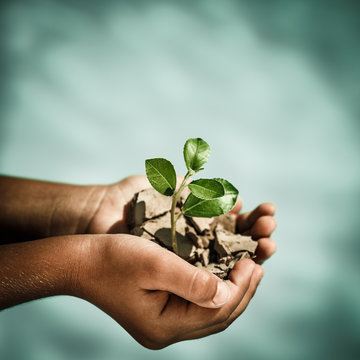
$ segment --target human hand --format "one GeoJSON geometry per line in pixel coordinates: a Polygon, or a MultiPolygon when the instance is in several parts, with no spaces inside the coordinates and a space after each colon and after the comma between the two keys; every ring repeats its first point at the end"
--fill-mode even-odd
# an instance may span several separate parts
{"type": "Polygon", "coordinates": [[[146,239],[124,234],[116,235],[99,235],[88,237],[86,251],[79,263],[78,280],[73,289],[73,294],[91,302],[107,313],[129,332],[140,344],[152,349],[159,349],[179,341],[203,337],[224,330],[244,311],[255,292],[263,273],[262,267],[247,259],[240,260],[231,272],[228,280],[224,282],[211,273],[193,266],[171,252],[146,239]],[[222,288],[222,292],[216,296],[218,288],[222,288]]]}
{"type": "Polygon", "coordinates": [[[127,231],[124,217],[126,212],[125,207],[130,201],[134,194],[142,189],[150,186],[144,176],[134,176],[112,185],[74,185],[5,176],[0,176],[0,214],[0,244],[31,240],[53,236],[93,233],[114,233],[127,231]]]}
{"type": "Polygon", "coordinates": [[[73,295],[87,300],[100,308],[112,317],[132,335],[141,344],[152,349],[159,349],[176,342],[206,336],[224,330],[244,311],[253,295],[263,274],[261,266],[248,259],[240,260],[231,272],[228,281],[224,282],[211,273],[193,266],[171,252],[146,239],[125,234],[114,235],[78,235],[54,237],[1,246],[0,259],[0,310],[28,301],[55,295],[73,295]]]}
{"type": "MultiPolygon", "coordinates": [[[[135,193],[146,188],[151,187],[146,177],[142,175],[127,177],[118,183],[108,186],[104,193],[98,209],[90,223],[88,228],[90,233],[127,233],[126,216],[126,209],[135,193]]],[[[251,235],[253,239],[258,241],[258,247],[256,253],[256,262],[261,264],[276,252],[276,242],[270,237],[276,226],[276,222],[274,216],[276,209],[273,203],[263,203],[253,210],[245,213],[239,213],[242,207],[242,202],[239,198],[232,212],[237,215],[237,227],[239,232],[245,235],[251,235]]]]}

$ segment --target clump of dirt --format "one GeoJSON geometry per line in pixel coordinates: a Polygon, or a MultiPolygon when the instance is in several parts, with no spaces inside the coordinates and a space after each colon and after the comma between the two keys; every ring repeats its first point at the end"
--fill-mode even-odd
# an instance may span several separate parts
{"type": "MultiPolygon", "coordinates": [[[[226,279],[237,261],[243,258],[254,258],[257,244],[250,236],[236,234],[236,215],[227,212],[227,214],[212,218],[180,217],[176,226],[176,233],[179,256],[197,267],[208,270],[222,279],[226,279]]],[[[172,251],[170,218],[171,198],[160,194],[155,190],[151,188],[136,193],[128,210],[127,219],[131,234],[148,239],[172,251]]],[[[181,198],[177,206],[178,214],[184,198],[181,198]]]]}

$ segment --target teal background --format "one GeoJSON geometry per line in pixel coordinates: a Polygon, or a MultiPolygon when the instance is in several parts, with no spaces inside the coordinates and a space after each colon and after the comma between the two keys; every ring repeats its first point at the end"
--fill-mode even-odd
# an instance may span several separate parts
{"type": "Polygon", "coordinates": [[[0,2],[0,171],[4,174],[81,184],[110,183],[132,174],[144,173],[144,158],[165,157],[172,161],[180,174],[185,172],[182,156],[183,144],[188,137],[203,137],[213,150],[202,176],[222,176],[238,187],[247,211],[265,200],[277,204],[277,229],[274,235],[279,251],[264,265],[266,274],[249,308],[232,326],[222,333],[199,340],[180,343],[156,352],[142,348],[113,320],[89,303],[70,297],[59,297],[37,301],[0,312],[0,358],[13,360],[114,359],[286,359],[360,359],[359,209],[360,191],[360,98],[360,6],[358,1],[214,1],[79,1],[22,0],[0,2]]]}

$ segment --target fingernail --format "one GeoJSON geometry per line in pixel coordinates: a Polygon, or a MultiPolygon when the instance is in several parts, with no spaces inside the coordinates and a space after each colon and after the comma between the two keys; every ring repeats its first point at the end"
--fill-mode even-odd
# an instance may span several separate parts
{"type": "Polygon", "coordinates": [[[230,294],[230,290],[228,286],[225,282],[221,281],[222,282],[218,282],[217,289],[217,291],[212,301],[216,307],[219,307],[227,303],[230,298],[231,292],[230,294]]]}

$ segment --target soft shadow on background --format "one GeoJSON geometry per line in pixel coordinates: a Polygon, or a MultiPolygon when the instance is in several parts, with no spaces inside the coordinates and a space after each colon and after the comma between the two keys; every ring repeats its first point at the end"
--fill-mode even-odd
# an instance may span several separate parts
{"type": "Polygon", "coordinates": [[[0,358],[16,360],[115,359],[226,359],[358,359],[360,355],[359,257],[360,145],[360,22],[358,1],[101,1],[75,1],[25,0],[0,2],[0,171],[4,174],[83,184],[114,182],[128,175],[144,172],[144,158],[165,157],[171,160],[179,172],[185,172],[182,157],[182,146],[188,137],[203,137],[214,150],[203,175],[208,177],[223,176],[237,186],[247,211],[263,201],[272,201],[278,206],[276,238],[280,250],[265,266],[265,278],[247,311],[225,332],[204,339],[177,344],[157,352],[142,348],[114,321],[89,303],[70,297],[56,297],[18,306],[0,313],[0,358]]]}

